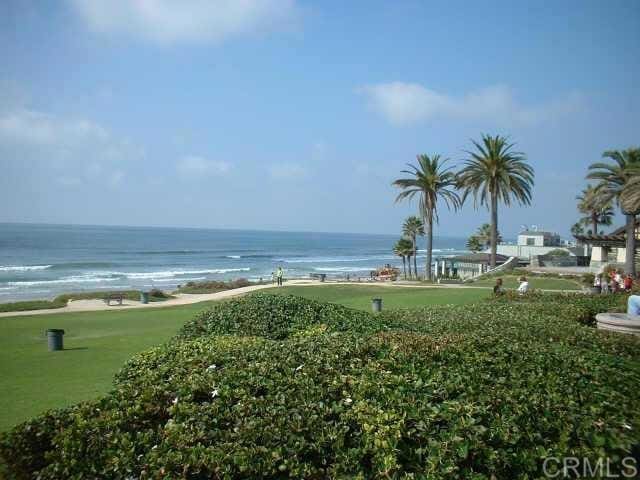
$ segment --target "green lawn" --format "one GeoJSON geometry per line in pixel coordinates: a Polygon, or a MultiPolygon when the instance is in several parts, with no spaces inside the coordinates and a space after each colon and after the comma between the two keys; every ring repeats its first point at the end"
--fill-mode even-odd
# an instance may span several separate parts
{"type": "MultiPolygon", "coordinates": [[[[164,342],[174,335],[183,323],[212,302],[184,306],[147,309],[129,309],[95,312],[66,313],[0,318],[0,430],[4,430],[47,409],[60,407],[99,396],[110,389],[113,376],[133,354],[164,342]],[[65,330],[65,352],[48,352],[44,333],[47,328],[61,328],[65,330]]],[[[488,289],[448,289],[345,285],[275,287],[265,291],[280,294],[289,293],[366,310],[370,310],[372,297],[381,297],[385,308],[411,307],[424,305],[469,303],[488,296],[488,289]]]]}
{"type": "MultiPolygon", "coordinates": [[[[568,279],[556,278],[549,278],[532,276],[528,276],[527,278],[530,288],[536,289],[555,290],[580,290],[583,286],[576,281],[568,279]]],[[[519,284],[518,280],[519,276],[503,276],[504,288],[517,288],[519,284]]],[[[488,278],[471,283],[468,285],[475,286],[482,286],[493,287],[495,284],[496,278],[488,278]]]]}
{"type": "Polygon", "coordinates": [[[4,430],[17,423],[51,408],[65,406],[79,401],[93,398],[108,391],[114,375],[133,354],[166,341],[175,334],[180,326],[209,304],[201,303],[186,306],[139,310],[133,309],[98,312],[64,313],[31,316],[0,318],[0,430],[4,430]],[[46,328],[63,328],[66,333],[64,337],[65,351],[48,353],[45,333],[46,328]]]}
{"type": "Polygon", "coordinates": [[[341,304],[350,307],[369,311],[371,307],[371,299],[375,297],[383,298],[383,308],[406,308],[438,304],[459,304],[470,303],[487,297],[491,292],[487,289],[437,288],[402,287],[363,285],[327,285],[325,286],[287,286],[265,290],[270,293],[287,294],[293,294],[317,300],[341,304]]]}

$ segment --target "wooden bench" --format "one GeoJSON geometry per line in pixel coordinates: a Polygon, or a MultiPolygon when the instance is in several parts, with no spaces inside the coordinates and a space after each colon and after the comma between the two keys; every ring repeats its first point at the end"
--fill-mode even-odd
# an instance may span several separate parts
{"type": "Polygon", "coordinates": [[[315,279],[319,279],[321,283],[322,282],[325,282],[326,278],[327,275],[323,273],[324,274],[315,273],[311,273],[310,276],[310,278],[315,279]]]}
{"type": "Polygon", "coordinates": [[[105,304],[110,305],[112,301],[116,301],[121,305],[123,304],[124,296],[124,294],[120,293],[113,293],[108,295],[104,298],[105,304]]]}

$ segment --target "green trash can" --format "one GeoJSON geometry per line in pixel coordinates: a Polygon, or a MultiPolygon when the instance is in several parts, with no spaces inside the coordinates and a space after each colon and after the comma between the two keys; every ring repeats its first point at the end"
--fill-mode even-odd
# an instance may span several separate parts
{"type": "Polygon", "coordinates": [[[63,336],[65,332],[63,329],[48,329],[46,332],[47,336],[48,350],[51,351],[58,351],[63,350],[63,336]]]}
{"type": "Polygon", "coordinates": [[[375,298],[373,299],[372,300],[372,309],[374,313],[376,313],[381,312],[382,308],[382,299],[380,298],[375,298]]]}
{"type": "Polygon", "coordinates": [[[149,302],[149,292],[147,291],[141,291],[140,294],[140,302],[143,304],[148,304],[149,302]]]}

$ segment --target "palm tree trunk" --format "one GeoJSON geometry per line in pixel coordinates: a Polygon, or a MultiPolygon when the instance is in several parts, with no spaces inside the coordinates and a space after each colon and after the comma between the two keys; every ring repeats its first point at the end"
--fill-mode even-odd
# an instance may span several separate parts
{"type": "Polygon", "coordinates": [[[411,256],[409,255],[407,255],[408,267],[408,275],[410,279],[412,275],[411,266],[411,256]]]}
{"type": "Polygon", "coordinates": [[[490,239],[491,247],[490,260],[490,264],[491,268],[495,268],[496,264],[497,247],[498,225],[498,200],[496,192],[491,192],[491,234],[490,239]]]}
{"type": "Polygon", "coordinates": [[[598,216],[595,212],[590,215],[592,215],[592,219],[593,235],[597,235],[598,233],[598,216]]]}
{"type": "Polygon", "coordinates": [[[407,279],[406,262],[406,258],[403,254],[402,258],[403,266],[403,273],[405,281],[407,279]]]}
{"type": "Polygon", "coordinates": [[[626,214],[626,226],[625,230],[626,236],[626,245],[625,268],[625,272],[635,277],[636,273],[635,262],[635,257],[636,239],[635,230],[636,216],[633,214],[626,214]]]}
{"type": "Polygon", "coordinates": [[[414,235],[412,236],[413,248],[413,254],[414,270],[416,278],[417,279],[418,278],[417,261],[417,253],[416,236],[414,235]]]}
{"type": "Polygon", "coordinates": [[[426,230],[425,232],[427,241],[426,250],[426,280],[431,282],[432,278],[432,255],[433,233],[433,220],[431,214],[429,219],[425,219],[425,224],[426,230]]]}

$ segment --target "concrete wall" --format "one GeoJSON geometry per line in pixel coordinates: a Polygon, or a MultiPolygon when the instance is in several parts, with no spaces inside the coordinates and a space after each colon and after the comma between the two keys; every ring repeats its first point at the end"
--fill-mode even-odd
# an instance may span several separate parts
{"type": "Polygon", "coordinates": [[[568,251],[571,255],[582,254],[582,247],[575,247],[567,248],[552,246],[553,247],[535,246],[513,245],[506,245],[502,244],[497,246],[497,254],[504,255],[510,257],[514,256],[522,260],[528,260],[530,261],[533,256],[541,255],[545,255],[553,250],[560,249],[568,251]]]}

